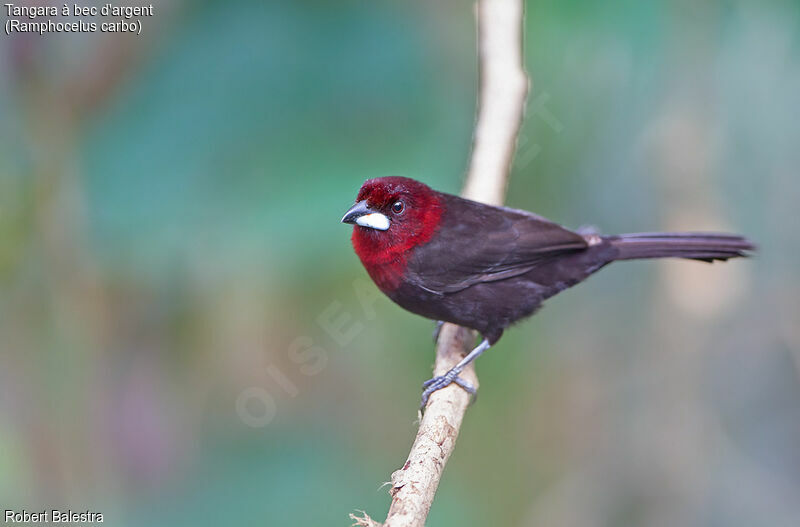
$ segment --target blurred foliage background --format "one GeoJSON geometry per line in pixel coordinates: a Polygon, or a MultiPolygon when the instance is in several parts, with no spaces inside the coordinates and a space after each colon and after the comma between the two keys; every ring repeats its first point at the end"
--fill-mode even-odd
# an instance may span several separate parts
{"type": "MultiPolygon", "coordinates": [[[[431,374],[433,325],[376,296],[349,244],[350,228],[338,223],[364,179],[384,175],[410,175],[444,191],[458,192],[468,160],[476,98],[475,30],[470,2],[275,1],[160,2],[139,37],[104,34],[0,36],[0,502],[5,509],[69,507],[103,512],[109,525],[346,525],[354,508],[382,518],[390,501],[382,484],[403,462],[413,437],[421,382],[431,374]]],[[[615,526],[644,525],[800,525],[800,243],[797,204],[800,200],[800,5],[795,1],[531,1],[527,3],[525,53],[533,87],[508,196],[508,205],[535,211],[573,228],[589,222],[607,233],[686,228],[743,232],[761,245],[757,258],[712,266],[691,262],[621,263],[549,302],[537,316],[509,332],[479,363],[481,398],[470,410],[431,514],[430,525],[615,526]]]]}

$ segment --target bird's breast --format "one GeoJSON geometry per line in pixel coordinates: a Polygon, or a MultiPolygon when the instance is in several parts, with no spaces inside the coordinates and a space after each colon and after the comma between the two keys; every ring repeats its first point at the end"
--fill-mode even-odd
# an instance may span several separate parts
{"type": "Polygon", "coordinates": [[[390,295],[400,287],[407,265],[404,258],[399,258],[394,260],[377,263],[364,261],[362,258],[362,263],[373,281],[384,294],[390,295]]]}

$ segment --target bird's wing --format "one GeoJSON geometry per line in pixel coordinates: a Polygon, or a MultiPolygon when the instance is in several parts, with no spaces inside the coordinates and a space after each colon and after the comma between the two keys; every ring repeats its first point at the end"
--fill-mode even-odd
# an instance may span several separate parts
{"type": "Polygon", "coordinates": [[[541,217],[525,211],[486,205],[449,195],[443,195],[445,210],[440,227],[430,242],[415,249],[409,260],[406,277],[429,291],[442,294],[456,292],[478,283],[500,280],[526,273],[542,262],[559,254],[585,249],[588,243],[582,236],[541,217]]]}

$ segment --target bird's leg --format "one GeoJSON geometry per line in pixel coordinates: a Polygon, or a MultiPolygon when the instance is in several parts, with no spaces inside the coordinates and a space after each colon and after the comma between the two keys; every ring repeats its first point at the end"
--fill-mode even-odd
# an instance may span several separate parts
{"type": "Polygon", "coordinates": [[[435,322],[437,323],[436,324],[432,335],[432,337],[435,344],[438,340],[444,321],[440,320],[435,322]]]}
{"type": "Polygon", "coordinates": [[[476,392],[476,388],[467,381],[458,377],[464,367],[473,361],[490,347],[489,341],[486,338],[457,364],[443,375],[435,377],[424,382],[423,385],[424,390],[422,395],[421,408],[425,407],[431,394],[436,391],[449,385],[454,382],[460,386],[466,391],[474,396],[476,392]]]}

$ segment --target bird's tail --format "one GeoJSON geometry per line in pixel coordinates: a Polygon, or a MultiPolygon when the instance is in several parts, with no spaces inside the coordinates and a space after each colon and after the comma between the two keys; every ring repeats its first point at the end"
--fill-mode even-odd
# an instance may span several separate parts
{"type": "Polygon", "coordinates": [[[754,244],[742,236],[723,234],[697,232],[699,233],[636,233],[611,236],[606,238],[618,252],[614,259],[621,260],[672,257],[692,259],[711,262],[715,260],[726,260],[730,258],[749,256],[756,248],[754,244]]]}

